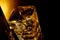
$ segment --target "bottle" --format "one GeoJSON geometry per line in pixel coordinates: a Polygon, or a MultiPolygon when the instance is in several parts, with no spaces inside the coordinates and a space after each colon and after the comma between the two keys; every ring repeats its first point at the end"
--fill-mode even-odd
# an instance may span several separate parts
{"type": "Polygon", "coordinates": [[[9,25],[7,21],[1,8],[0,6],[0,40],[10,40],[9,36],[10,30],[9,25]]]}

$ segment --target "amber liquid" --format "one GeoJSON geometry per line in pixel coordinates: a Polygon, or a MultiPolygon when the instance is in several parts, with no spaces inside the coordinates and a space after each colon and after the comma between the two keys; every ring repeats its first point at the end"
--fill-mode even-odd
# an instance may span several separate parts
{"type": "Polygon", "coordinates": [[[38,16],[37,16],[36,8],[34,6],[19,6],[15,10],[14,9],[9,20],[9,25],[10,25],[10,27],[12,27],[13,31],[15,32],[16,35],[16,34],[19,40],[38,40],[41,34],[41,28],[40,28],[40,25],[38,20],[38,16]],[[14,13],[15,13],[15,14],[14,13]],[[14,14],[14,15],[13,15],[14,14]]]}

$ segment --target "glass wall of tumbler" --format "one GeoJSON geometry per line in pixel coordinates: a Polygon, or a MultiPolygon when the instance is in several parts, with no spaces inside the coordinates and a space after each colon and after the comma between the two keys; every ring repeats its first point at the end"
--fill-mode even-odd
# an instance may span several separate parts
{"type": "Polygon", "coordinates": [[[42,40],[42,34],[40,24],[38,19],[37,10],[36,12],[36,7],[31,5],[26,5],[28,6],[18,6],[17,8],[13,9],[10,17],[8,22],[10,26],[10,34],[11,38],[9,39],[13,40],[17,40],[15,39],[22,40],[36,40],[41,39],[42,40]]]}

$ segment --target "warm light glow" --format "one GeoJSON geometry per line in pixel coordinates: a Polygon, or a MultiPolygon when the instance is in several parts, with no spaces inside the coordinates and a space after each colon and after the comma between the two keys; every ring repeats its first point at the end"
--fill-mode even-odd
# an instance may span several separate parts
{"type": "Polygon", "coordinates": [[[0,5],[6,18],[8,20],[11,14],[12,8],[13,10],[16,6],[16,1],[14,0],[0,0],[0,5]]]}
{"type": "Polygon", "coordinates": [[[6,0],[0,0],[0,5],[2,9],[5,16],[5,17],[9,16],[7,14],[8,8],[8,4],[6,0]]]}

